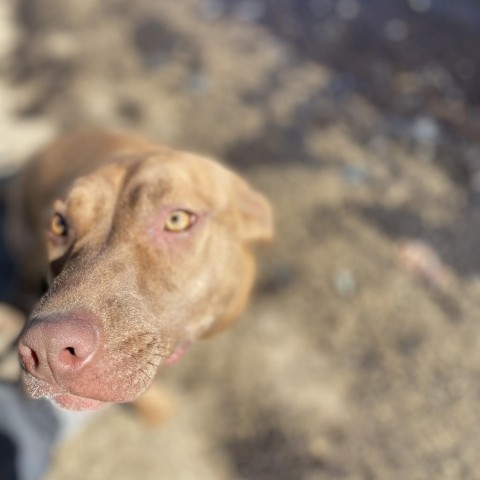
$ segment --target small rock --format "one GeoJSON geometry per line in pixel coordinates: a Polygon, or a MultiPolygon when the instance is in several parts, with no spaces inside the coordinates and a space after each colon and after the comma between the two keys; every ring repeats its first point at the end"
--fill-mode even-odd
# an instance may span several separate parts
{"type": "Polygon", "coordinates": [[[418,143],[423,144],[435,144],[438,140],[440,132],[438,125],[435,120],[429,117],[419,117],[414,120],[411,131],[412,136],[418,143]]]}
{"type": "Polygon", "coordinates": [[[353,186],[358,186],[365,185],[369,180],[369,171],[365,168],[360,166],[354,165],[348,165],[343,168],[342,175],[343,178],[346,183],[353,186]]]}
{"type": "Polygon", "coordinates": [[[340,269],[335,272],[333,281],[333,285],[335,289],[338,294],[344,297],[353,296],[357,291],[357,283],[355,278],[351,270],[347,269],[340,269]]]}

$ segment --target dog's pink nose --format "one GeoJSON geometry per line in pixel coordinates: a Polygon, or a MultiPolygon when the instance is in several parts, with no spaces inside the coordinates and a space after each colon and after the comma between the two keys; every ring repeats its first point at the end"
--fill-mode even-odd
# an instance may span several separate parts
{"type": "Polygon", "coordinates": [[[77,375],[92,361],[99,347],[99,335],[97,323],[92,315],[74,313],[34,319],[26,329],[19,342],[19,352],[22,364],[27,371],[36,377],[48,381],[55,380],[59,385],[67,382],[77,375]]]}

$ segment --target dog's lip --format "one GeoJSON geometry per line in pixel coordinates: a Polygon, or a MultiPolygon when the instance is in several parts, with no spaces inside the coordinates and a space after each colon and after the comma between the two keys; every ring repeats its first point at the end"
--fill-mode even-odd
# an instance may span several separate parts
{"type": "Polygon", "coordinates": [[[51,398],[56,404],[65,409],[77,411],[90,410],[97,410],[108,404],[108,402],[105,402],[88,398],[83,397],[79,397],[71,394],[59,394],[51,396],[51,398]]]}
{"type": "Polygon", "coordinates": [[[22,383],[25,391],[32,398],[37,399],[45,397],[53,401],[62,408],[79,411],[84,410],[96,410],[108,404],[108,402],[86,397],[77,396],[68,392],[68,391],[61,387],[38,379],[29,373],[24,371],[21,376],[22,383]]]}
{"type": "Polygon", "coordinates": [[[186,340],[181,340],[183,341],[178,342],[173,351],[165,360],[165,363],[169,365],[176,363],[187,351],[190,347],[191,346],[191,342],[186,340]]]}

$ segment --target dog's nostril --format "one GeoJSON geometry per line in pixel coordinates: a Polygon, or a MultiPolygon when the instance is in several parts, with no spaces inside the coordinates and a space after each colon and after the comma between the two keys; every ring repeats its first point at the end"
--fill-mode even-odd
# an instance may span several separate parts
{"type": "Polygon", "coordinates": [[[28,371],[29,371],[39,368],[39,359],[37,353],[31,348],[23,344],[20,349],[20,358],[22,366],[28,371]]]}
{"type": "Polygon", "coordinates": [[[34,367],[38,367],[39,363],[39,360],[36,352],[35,352],[32,348],[30,354],[31,356],[33,361],[34,367]]]}
{"type": "Polygon", "coordinates": [[[69,352],[72,356],[76,356],[75,349],[72,347],[68,347],[64,349],[69,352]]]}

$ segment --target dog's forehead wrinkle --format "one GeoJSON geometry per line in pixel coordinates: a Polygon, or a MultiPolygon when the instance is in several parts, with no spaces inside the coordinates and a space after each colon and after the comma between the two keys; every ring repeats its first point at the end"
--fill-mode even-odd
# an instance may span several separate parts
{"type": "Polygon", "coordinates": [[[171,189],[171,188],[166,180],[161,178],[157,178],[153,180],[138,179],[126,188],[124,193],[120,198],[116,209],[121,211],[121,215],[126,215],[123,208],[125,204],[130,211],[134,212],[150,205],[160,205],[164,197],[171,189]]]}
{"type": "MultiPolygon", "coordinates": [[[[154,211],[167,203],[174,204],[195,210],[220,211],[228,209],[231,195],[231,175],[212,162],[202,158],[182,153],[178,153],[167,158],[153,156],[131,164],[126,170],[115,207],[116,212],[120,211],[125,218],[125,206],[131,214],[143,211],[147,212],[154,211]]],[[[117,213],[115,213],[114,224],[116,221],[117,213]]]]}

